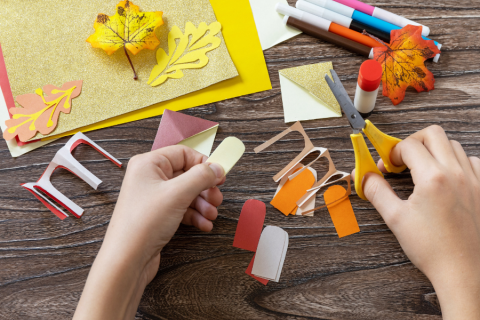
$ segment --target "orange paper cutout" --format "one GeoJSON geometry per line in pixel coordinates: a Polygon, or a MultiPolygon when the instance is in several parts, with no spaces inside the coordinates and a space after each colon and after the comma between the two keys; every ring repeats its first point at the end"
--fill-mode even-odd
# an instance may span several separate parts
{"type": "MultiPolygon", "coordinates": [[[[344,200],[335,204],[327,205],[327,207],[339,238],[350,235],[355,233],[360,232],[360,229],[355,216],[350,200],[347,196],[344,200]]],[[[326,203],[332,202],[340,198],[345,195],[346,191],[342,186],[338,185],[333,185],[327,189],[327,190],[324,194],[324,198],[326,203]]]]}
{"type": "Polygon", "coordinates": [[[44,135],[51,133],[56,127],[61,112],[68,114],[71,110],[72,104],[72,99],[79,96],[82,88],[83,80],[64,83],[61,88],[49,84],[44,86],[43,89],[36,89],[34,93],[17,96],[16,101],[24,108],[10,108],[11,119],[7,120],[5,123],[8,128],[4,131],[3,136],[5,140],[10,140],[14,138],[18,135],[20,141],[25,142],[32,138],[39,132],[44,135]]]}
{"type": "Polygon", "coordinates": [[[273,206],[287,216],[293,212],[291,211],[296,211],[297,201],[305,194],[307,190],[311,188],[314,184],[316,182],[313,173],[309,170],[304,170],[292,179],[287,181],[270,203],[273,206]]]}

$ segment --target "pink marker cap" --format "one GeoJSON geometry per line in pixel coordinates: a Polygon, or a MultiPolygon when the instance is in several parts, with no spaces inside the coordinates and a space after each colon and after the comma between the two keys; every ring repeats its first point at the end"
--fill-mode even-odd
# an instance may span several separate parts
{"type": "Polygon", "coordinates": [[[376,8],[372,6],[362,2],[355,0],[333,0],[335,1],[359,11],[369,15],[372,16],[375,9],[376,8]]]}

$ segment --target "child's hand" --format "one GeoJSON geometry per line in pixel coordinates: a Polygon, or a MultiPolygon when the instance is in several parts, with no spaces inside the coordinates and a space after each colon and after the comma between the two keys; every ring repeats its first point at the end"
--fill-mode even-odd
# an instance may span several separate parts
{"type": "MultiPolygon", "coordinates": [[[[438,295],[444,319],[480,319],[480,159],[476,157],[468,157],[458,142],[449,140],[441,127],[433,126],[414,134],[398,144],[391,153],[391,161],[398,166],[406,164],[410,169],[415,187],[407,201],[399,199],[386,180],[375,174],[368,174],[364,179],[364,193],[376,208],[397,238],[403,249],[412,262],[430,279],[438,295]]],[[[386,172],[381,160],[378,168],[386,172]]]]}
{"type": "Polygon", "coordinates": [[[173,146],[156,150],[152,152],[133,157],[129,162],[118,200],[101,249],[92,267],[74,319],[133,319],[144,288],[154,277],[159,267],[161,250],[170,240],[181,223],[194,226],[203,231],[210,231],[214,227],[211,221],[217,218],[217,208],[224,198],[216,186],[222,184],[225,180],[223,168],[217,164],[205,164],[207,157],[189,148],[182,146],[173,146]]]}

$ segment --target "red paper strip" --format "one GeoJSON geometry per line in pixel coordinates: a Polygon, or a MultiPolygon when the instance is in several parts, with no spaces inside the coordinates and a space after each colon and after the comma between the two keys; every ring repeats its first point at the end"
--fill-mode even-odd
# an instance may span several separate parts
{"type": "Polygon", "coordinates": [[[258,277],[252,274],[252,270],[255,258],[255,254],[245,272],[247,274],[255,279],[261,283],[265,285],[267,285],[267,284],[269,280],[258,277]]]}
{"type": "Polygon", "coordinates": [[[266,206],[262,201],[251,199],[246,201],[240,214],[234,239],[233,246],[238,248],[255,252],[260,238],[266,213],[266,206]]]}

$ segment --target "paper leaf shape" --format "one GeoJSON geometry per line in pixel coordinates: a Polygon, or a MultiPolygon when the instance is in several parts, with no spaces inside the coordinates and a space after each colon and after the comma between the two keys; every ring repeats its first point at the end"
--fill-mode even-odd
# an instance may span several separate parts
{"type": "Polygon", "coordinates": [[[383,86],[383,95],[389,97],[394,105],[399,104],[404,98],[406,89],[411,86],[417,90],[417,92],[428,91],[434,89],[434,79],[433,74],[424,66],[424,61],[433,57],[440,52],[435,45],[433,40],[424,40],[422,37],[422,27],[418,26],[408,25],[405,28],[391,31],[391,42],[383,47],[374,47],[374,59],[378,61],[382,66],[383,70],[382,80],[383,86]]]}
{"type": "Polygon", "coordinates": [[[162,49],[157,50],[156,56],[157,60],[157,64],[152,71],[148,83],[152,86],[157,86],[165,82],[168,78],[177,79],[184,77],[182,69],[195,69],[204,67],[209,61],[206,53],[218,47],[221,43],[221,38],[215,37],[221,29],[221,24],[217,21],[207,26],[205,22],[200,23],[197,29],[191,22],[187,22],[185,28],[185,35],[177,26],[173,26],[168,36],[168,45],[169,55],[162,49]]]}
{"type": "Polygon", "coordinates": [[[155,34],[155,30],[163,24],[162,16],[163,12],[159,11],[153,12],[140,12],[140,8],[128,0],[124,0],[119,2],[116,7],[116,11],[115,15],[110,17],[104,14],[98,14],[94,24],[95,32],[86,41],[90,43],[94,48],[102,48],[109,56],[119,49],[124,47],[125,53],[135,74],[135,80],[137,77],[134,68],[126,50],[128,49],[131,53],[135,55],[143,49],[147,49],[154,50],[160,43],[155,34]]]}
{"type": "Polygon", "coordinates": [[[44,135],[51,133],[56,128],[58,121],[61,112],[68,114],[70,113],[72,104],[72,99],[78,97],[81,92],[83,81],[74,81],[63,84],[61,88],[51,85],[44,86],[43,89],[37,89],[34,94],[28,94],[17,96],[16,101],[24,108],[10,108],[11,119],[6,121],[7,130],[4,131],[3,136],[5,140],[10,140],[17,136],[19,137],[20,141],[25,142],[32,138],[39,132],[44,135]]]}

